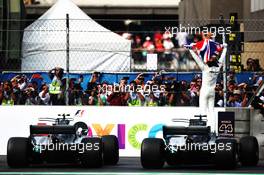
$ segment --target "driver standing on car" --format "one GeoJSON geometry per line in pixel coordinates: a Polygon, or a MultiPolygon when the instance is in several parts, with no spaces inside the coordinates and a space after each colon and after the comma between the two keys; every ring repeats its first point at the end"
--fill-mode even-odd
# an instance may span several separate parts
{"type": "MultiPolygon", "coordinates": [[[[200,54],[198,54],[197,48],[196,51],[194,46],[194,50],[191,49],[189,50],[196,63],[197,63],[199,67],[202,71],[202,86],[200,92],[199,104],[201,115],[207,115],[208,121],[208,125],[211,126],[211,130],[216,133],[216,122],[214,113],[215,95],[215,90],[217,79],[218,76],[225,60],[227,51],[227,44],[225,43],[224,34],[223,37],[223,43],[221,47],[221,49],[217,50],[213,53],[211,53],[210,58],[207,60],[202,59],[200,54]],[[219,50],[221,52],[221,56],[219,52],[219,50]]],[[[209,43],[212,40],[209,38],[205,38],[204,41],[209,43]]],[[[207,45],[209,48],[210,49],[210,45],[207,45]]],[[[212,50],[209,50],[209,52],[212,51],[212,50]]]]}

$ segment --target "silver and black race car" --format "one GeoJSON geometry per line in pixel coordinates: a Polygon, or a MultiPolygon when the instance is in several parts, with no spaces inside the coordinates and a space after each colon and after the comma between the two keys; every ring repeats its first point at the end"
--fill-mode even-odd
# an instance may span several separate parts
{"type": "Polygon", "coordinates": [[[30,125],[30,137],[14,137],[9,139],[7,147],[7,162],[10,167],[26,167],[33,164],[56,163],[78,163],[85,167],[99,167],[103,165],[114,165],[118,163],[119,157],[119,149],[117,136],[109,135],[100,137],[94,136],[88,136],[88,126],[83,122],[78,122],[71,126],[70,123],[74,118],[66,118],[70,115],[63,114],[58,118],[41,118],[40,121],[44,121],[53,122],[53,125],[30,125]]]}
{"type": "MultiPolygon", "coordinates": [[[[211,132],[210,126],[207,126],[207,121],[202,118],[207,116],[194,116],[199,118],[198,119],[184,120],[179,121],[189,123],[188,126],[163,126],[163,138],[147,138],[143,140],[141,147],[141,163],[143,168],[154,169],[158,169],[163,167],[165,162],[170,166],[193,164],[211,164],[216,166],[216,168],[223,169],[234,169],[239,161],[242,166],[257,166],[259,159],[259,145],[257,139],[252,136],[246,136],[239,139],[237,138],[217,136],[211,132]]],[[[232,126],[229,126],[232,130],[232,126]]],[[[174,122],[179,122],[178,120],[174,122]]]]}

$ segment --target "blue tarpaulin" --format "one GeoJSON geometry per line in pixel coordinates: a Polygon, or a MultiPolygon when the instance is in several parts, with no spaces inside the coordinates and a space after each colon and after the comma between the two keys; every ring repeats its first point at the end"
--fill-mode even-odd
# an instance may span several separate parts
{"type": "MultiPolygon", "coordinates": [[[[14,77],[18,75],[26,75],[28,79],[32,81],[36,81],[39,85],[39,86],[44,83],[50,84],[51,80],[47,72],[37,72],[33,74],[40,74],[43,79],[31,79],[33,73],[4,73],[0,74],[0,79],[2,82],[6,80],[10,80],[14,77]]],[[[117,83],[124,77],[129,77],[129,82],[133,80],[137,77],[138,73],[102,73],[100,76],[100,82],[106,82],[110,84],[117,83]]],[[[178,81],[185,80],[185,81],[190,82],[197,74],[201,75],[201,73],[197,72],[195,73],[165,73],[163,74],[164,76],[173,77],[178,81]]],[[[243,72],[245,73],[240,73],[236,74],[236,78],[238,83],[247,83],[251,84],[251,77],[253,77],[254,73],[248,72],[243,72]]],[[[86,89],[87,84],[90,80],[91,76],[91,73],[87,73],[87,74],[70,74],[69,77],[78,80],[78,78],[82,75],[83,75],[84,79],[83,83],[82,84],[83,88],[86,89]]],[[[145,73],[144,72],[145,82],[152,79],[153,75],[153,73],[145,73]]]]}

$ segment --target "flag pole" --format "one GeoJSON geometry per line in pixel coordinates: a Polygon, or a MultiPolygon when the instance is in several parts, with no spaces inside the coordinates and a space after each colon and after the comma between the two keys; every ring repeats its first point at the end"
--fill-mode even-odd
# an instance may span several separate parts
{"type": "Polygon", "coordinates": [[[66,80],[66,95],[65,100],[66,100],[65,102],[68,107],[69,103],[69,61],[70,57],[69,52],[69,14],[66,14],[66,75],[67,73],[66,80]]]}
{"type": "MultiPolygon", "coordinates": [[[[223,84],[224,98],[223,96],[224,100],[224,107],[227,107],[227,74],[228,66],[227,61],[228,53],[227,56],[224,60],[223,63],[223,84]]],[[[220,15],[219,17],[220,23],[225,30],[226,30],[226,27],[223,15],[220,15]]],[[[226,31],[225,31],[222,36],[222,42],[225,43],[226,43],[226,31]]]]}

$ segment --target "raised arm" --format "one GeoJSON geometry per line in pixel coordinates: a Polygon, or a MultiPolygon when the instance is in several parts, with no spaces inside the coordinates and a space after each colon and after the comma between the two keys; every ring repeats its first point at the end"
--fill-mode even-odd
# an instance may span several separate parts
{"type": "Polygon", "coordinates": [[[219,63],[220,68],[222,65],[223,67],[224,62],[226,58],[227,48],[227,44],[225,43],[224,42],[223,47],[224,47],[220,57],[218,61],[219,63]]]}
{"type": "Polygon", "coordinates": [[[218,61],[219,62],[219,66],[222,67],[224,63],[226,58],[227,48],[226,37],[224,32],[222,35],[223,50],[221,55],[218,61]]]}

